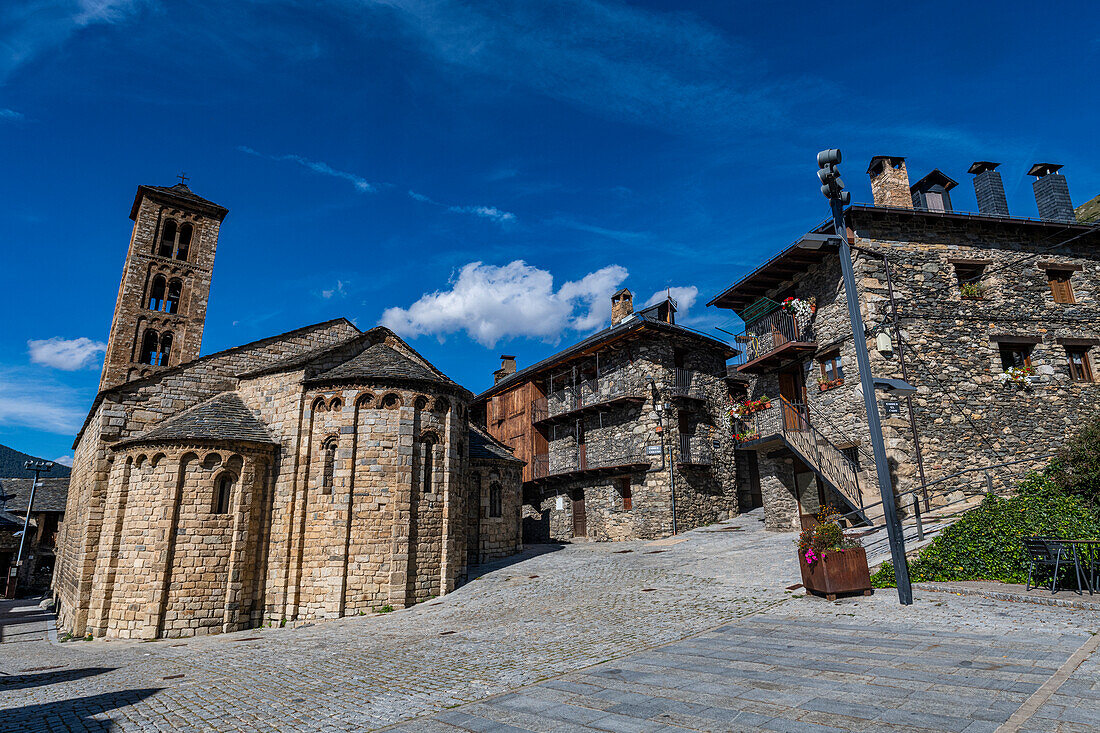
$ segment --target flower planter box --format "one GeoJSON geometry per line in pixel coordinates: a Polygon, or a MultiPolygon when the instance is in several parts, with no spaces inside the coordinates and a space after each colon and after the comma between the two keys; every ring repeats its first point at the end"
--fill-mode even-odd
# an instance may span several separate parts
{"type": "Polygon", "coordinates": [[[829,600],[835,600],[838,595],[856,593],[871,595],[872,589],[865,548],[852,548],[851,549],[827,551],[812,564],[807,564],[804,556],[800,551],[799,560],[803,584],[807,592],[825,596],[829,600]]]}
{"type": "Polygon", "coordinates": [[[843,385],[845,379],[841,378],[839,379],[830,381],[818,382],[819,389],[821,392],[825,392],[843,385]]]}

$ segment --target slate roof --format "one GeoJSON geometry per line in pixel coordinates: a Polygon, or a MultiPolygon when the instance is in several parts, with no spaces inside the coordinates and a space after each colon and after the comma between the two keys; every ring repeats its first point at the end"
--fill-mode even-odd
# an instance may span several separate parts
{"type": "Polygon", "coordinates": [[[236,392],[225,392],[186,410],[164,421],[154,428],[142,434],[120,441],[116,446],[134,443],[185,440],[189,439],[227,441],[239,441],[257,443],[276,444],[265,427],[244,404],[236,392]]]}
{"type": "Polygon", "coordinates": [[[470,425],[469,436],[469,458],[474,459],[490,459],[511,461],[520,464],[525,464],[522,460],[514,456],[508,447],[474,425],[470,425]]]}
{"type": "Polygon", "coordinates": [[[409,379],[453,384],[450,380],[405,356],[389,346],[379,343],[369,347],[354,357],[334,368],[319,374],[308,381],[321,382],[370,378],[409,379]]]}
{"type": "Polygon", "coordinates": [[[659,320],[636,311],[632,316],[615,325],[608,327],[577,343],[532,365],[510,375],[475,397],[474,402],[479,403],[510,386],[532,378],[550,367],[554,366],[588,350],[632,332],[652,330],[681,335],[706,342],[711,347],[725,351],[727,358],[741,353],[728,344],[691,328],[659,320]]]}
{"type": "MultiPolygon", "coordinates": [[[[43,475],[34,497],[34,511],[57,512],[65,512],[70,477],[48,477],[43,475]]],[[[9,514],[25,514],[27,507],[33,478],[1,478],[0,483],[0,507],[9,514]]]]}
{"type": "Polygon", "coordinates": [[[191,207],[203,210],[221,220],[228,214],[228,209],[193,193],[183,182],[170,187],[139,185],[131,213],[130,218],[136,220],[137,212],[143,195],[149,195],[154,198],[174,200],[191,207]]]}

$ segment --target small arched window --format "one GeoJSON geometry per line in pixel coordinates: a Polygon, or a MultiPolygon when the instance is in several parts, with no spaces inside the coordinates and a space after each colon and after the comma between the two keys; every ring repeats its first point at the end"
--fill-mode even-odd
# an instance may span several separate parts
{"type": "Polygon", "coordinates": [[[490,484],[489,493],[489,516],[495,518],[502,517],[502,486],[498,483],[494,482],[490,484]]]}
{"type": "Polygon", "coordinates": [[[166,333],[161,336],[160,343],[160,352],[157,364],[161,366],[168,366],[172,345],[173,338],[171,333],[166,333]]]}
{"type": "Polygon", "coordinates": [[[212,512],[218,514],[228,514],[230,509],[235,479],[231,473],[223,472],[216,480],[212,508],[212,512]]]}
{"type": "Polygon", "coordinates": [[[179,260],[188,260],[189,249],[193,234],[193,228],[191,224],[185,223],[180,227],[178,241],[175,258],[179,260]]]}
{"type": "Polygon", "coordinates": [[[166,284],[165,277],[158,275],[153,278],[148,304],[148,310],[156,311],[160,311],[165,297],[166,284]]]}
{"type": "Polygon", "coordinates": [[[178,312],[179,305],[182,291],[182,282],[179,280],[172,280],[168,285],[165,306],[165,311],[169,313],[174,314],[178,312]]]}
{"type": "Polygon", "coordinates": [[[322,494],[331,494],[333,486],[336,455],[336,443],[335,439],[329,439],[322,448],[323,454],[322,458],[323,462],[322,469],[321,486],[322,494]]]}
{"type": "Polygon", "coordinates": [[[422,487],[423,493],[427,494],[432,492],[434,448],[437,439],[434,435],[429,433],[422,438],[422,487]]]}
{"type": "Polygon", "coordinates": [[[171,257],[174,248],[177,232],[177,225],[174,220],[168,219],[164,224],[162,228],[161,238],[159,248],[157,254],[163,257],[171,257]]]}
{"type": "Polygon", "coordinates": [[[138,363],[154,365],[157,353],[157,349],[159,340],[157,332],[152,330],[147,330],[144,334],[138,363]]]}

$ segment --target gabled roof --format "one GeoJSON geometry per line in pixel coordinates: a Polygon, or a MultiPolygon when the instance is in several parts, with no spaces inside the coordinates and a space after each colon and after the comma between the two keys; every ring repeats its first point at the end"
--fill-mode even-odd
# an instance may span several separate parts
{"type": "MultiPolygon", "coordinates": [[[[106,396],[120,393],[138,387],[157,382],[167,376],[188,370],[196,365],[232,354],[264,346],[284,340],[289,340],[307,332],[321,330],[342,322],[358,332],[358,328],[349,320],[343,317],[305,326],[286,332],[202,356],[196,359],[153,373],[148,376],[115,385],[98,393],[80,430],[74,440],[73,447],[75,449],[98,407],[106,396]]],[[[356,337],[352,337],[341,343],[345,343],[356,337]]],[[[236,373],[237,377],[244,376],[236,373]]]]}
{"type": "Polygon", "coordinates": [[[469,432],[469,457],[473,460],[479,459],[504,460],[520,464],[526,463],[515,456],[508,447],[475,425],[471,424],[469,432]]]}
{"type": "Polygon", "coordinates": [[[671,333],[704,342],[710,347],[723,352],[727,359],[741,352],[724,342],[702,333],[686,327],[657,320],[635,312],[632,316],[528,367],[514,373],[475,397],[474,402],[480,402],[513,385],[535,378],[539,373],[559,364],[594,351],[622,338],[638,335],[645,331],[671,333]]]}
{"type": "Polygon", "coordinates": [[[934,169],[911,186],[910,191],[927,191],[931,186],[938,185],[942,186],[945,190],[949,190],[957,186],[957,182],[952,179],[938,169],[934,169]]]}
{"type": "MultiPolygon", "coordinates": [[[[70,477],[47,477],[43,475],[35,492],[33,511],[54,512],[65,512],[70,477]]],[[[11,514],[26,514],[33,478],[0,478],[0,508],[11,514]]]]}
{"type": "Polygon", "coordinates": [[[162,422],[156,427],[144,433],[118,442],[114,447],[138,443],[191,440],[212,441],[233,441],[268,444],[275,444],[263,423],[258,420],[236,392],[225,392],[192,407],[162,422]]]}
{"type": "Polygon", "coordinates": [[[407,379],[454,384],[451,380],[402,354],[384,343],[375,343],[350,359],[335,367],[310,378],[308,382],[324,382],[382,378],[387,379],[407,379]]]}
{"type": "Polygon", "coordinates": [[[174,204],[186,209],[197,210],[212,216],[220,221],[227,215],[228,209],[195,194],[182,182],[171,187],[166,187],[146,185],[139,185],[131,211],[130,218],[136,220],[137,215],[141,200],[145,196],[170,204],[174,204]]]}

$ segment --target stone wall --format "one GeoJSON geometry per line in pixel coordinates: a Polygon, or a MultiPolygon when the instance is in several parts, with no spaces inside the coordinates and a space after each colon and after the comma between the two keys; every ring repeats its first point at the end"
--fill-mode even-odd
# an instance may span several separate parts
{"type": "MultiPolygon", "coordinates": [[[[616,475],[581,474],[568,480],[560,479],[528,497],[526,526],[540,533],[526,541],[546,539],[561,541],[573,539],[573,505],[583,494],[587,538],[593,540],[655,539],[673,533],[673,475],[675,471],[675,498],[677,529],[682,531],[723,519],[738,512],[733,447],[728,428],[729,397],[725,379],[725,359],[719,350],[701,347],[697,340],[660,333],[634,342],[622,348],[600,352],[598,380],[580,387],[586,404],[611,396],[629,394],[638,396],[643,402],[619,404],[583,417],[587,466],[591,468],[648,462],[650,468],[616,475]],[[681,349],[685,369],[693,374],[688,399],[674,395],[676,349],[681,349]],[[701,465],[682,465],[677,415],[682,412],[687,418],[689,447],[701,465]],[[630,479],[631,509],[624,508],[622,480],[630,479]],[[656,404],[670,404],[672,411],[657,417],[656,404]]],[[[576,469],[578,449],[576,420],[547,428],[551,473],[576,469]]],[[[550,412],[572,400],[572,395],[549,393],[550,412]]]]}
{"type": "Polygon", "coordinates": [[[468,549],[471,563],[485,563],[514,554],[523,548],[523,522],[522,465],[517,462],[485,458],[473,459],[466,477],[469,485],[468,525],[467,540],[472,543],[468,549]],[[500,514],[492,517],[491,498],[494,487],[500,490],[500,514]]]}

